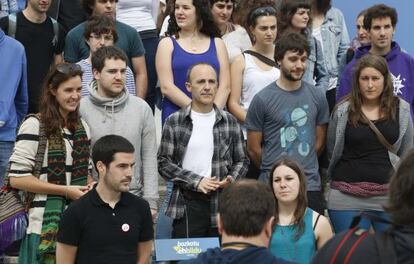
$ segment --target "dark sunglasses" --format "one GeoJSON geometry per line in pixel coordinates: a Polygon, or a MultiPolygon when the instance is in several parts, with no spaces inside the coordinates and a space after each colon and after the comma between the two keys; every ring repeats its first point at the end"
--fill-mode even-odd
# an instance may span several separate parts
{"type": "Polygon", "coordinates": [[[253,21],[257,18],[261,16],[267,16],[269,15],[274,16],[272,15],[276,16],[276,12],[275,8],[274,8],[270,6],[266,6],[264,7],[260,7],[256,9],[255,9],[250,13],[249,18],[250,23],[248,24],[252,24],[253,21]]]}
{"type": "Polygon", "coordinates": [[[82,70],[80,66],[80,65],[73,63],[61,63],[56,66],[56,71],[63,74],[68,75],[68,74],[72,74],[75,72],[83,71],[82,70]]]}

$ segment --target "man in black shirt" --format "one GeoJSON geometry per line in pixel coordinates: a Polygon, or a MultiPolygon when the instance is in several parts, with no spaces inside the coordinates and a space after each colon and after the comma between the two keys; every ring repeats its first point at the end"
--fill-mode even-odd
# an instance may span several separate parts
{"type": "Polygon", "coordinates": [[[28,113],[34,113],[38,112],[38,102],[43,81],[49,70],[50,66],[54,63],[58,63],[62,61],[62,53],[64,46],[64,35],[60,29],[55,32],[53,23],[46,13],[50,7],[51,0],[28,0],[26,8],[22,12],[18,12],[15,16],[15,22],[11,22],[8,16],[4,17],[0,20],[0,27],[8,36],[11,28],[15,39],[22,43],[25,48],[27,60],[27,71],[29,106],[28,113]]]}
{"type": "Polygon", "coordinates": [[[148,202],[128,192],[134,169],[134,147],[127,139],[116,135],[108,135],[99,139],[95,144],[92,151],[92,158],[96,169],[99,175],[99,181],[97,185],[80,199],[72,203],[64,213],[60,223],[57,241],[56,259],[58,264],[107,263],[139,264],[148,262],[151,253],[153,234],[153,226],[151,214],[148,202]]]}

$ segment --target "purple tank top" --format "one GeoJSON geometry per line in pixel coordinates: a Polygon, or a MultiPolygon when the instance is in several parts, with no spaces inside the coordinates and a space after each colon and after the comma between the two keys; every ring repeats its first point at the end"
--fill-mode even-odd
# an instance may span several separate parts
{"type": "MultiPolygon", "coordinates": [[[[191,98],[191,93],[187,91],[185,85],[187,72],[190,67],[194,64],[203,62],[211,64],[216,71],[217,75],[219,75],[220,67],[217,55],[215,43],[214,38],[210,38],[210,44],[208,49],[206,52],[198,54],[190,53],[184,50],[177,42],[175,38],[170,37],[173,43],[172,62],[172,67],[174,83],[182,91],[191,98]]],[[[164,97],[162,107],[162,124],[164,124],[166,118],[173,113],[179,110],[180,107],[171,102],[168,98],[164,97]]]]}

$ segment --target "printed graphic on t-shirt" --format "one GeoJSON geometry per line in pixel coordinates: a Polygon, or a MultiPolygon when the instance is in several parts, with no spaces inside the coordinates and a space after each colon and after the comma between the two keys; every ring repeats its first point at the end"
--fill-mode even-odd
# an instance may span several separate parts
{"type": "Polygon", "coordinates": [[[306,104],[302,107],[298,107],[293,109],[289,109],[284,115],[286,126],[282,127],[280,131],[281,146],[288,155],[296,155],[297,152],[301,156],[306,157],[310,152],[311,140],[309,137],[308,126],[306,125],[308,121],[309,111],[309,105],[306,104]]]}
{"type": "Polygon", "coordinates": [[[403,79],[400,73],[398,76],[393,75],[395,74],[389,73],[391,74],[394,90],[394,95],[396,95],[397,96],[402,94],[402,89],[406,86],[403,84],[403,80],[405,82],[406,79],[404,77],[403,79]]]}

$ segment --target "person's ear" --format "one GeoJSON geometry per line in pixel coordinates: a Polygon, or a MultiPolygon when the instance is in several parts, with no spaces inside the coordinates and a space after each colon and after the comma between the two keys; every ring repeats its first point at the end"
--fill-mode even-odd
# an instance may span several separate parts
{"type": "Polygon", "coordinates": [[[186,82],[185,84],[187,91],[189,91],[191,94],[192,90],[192,86],[190,82],[186,82]]]}
{"type": "Polygon", "coordinates": [[[273,232],[273,229],[275,218],[273,215],[265,224],[265,232],[266,236],[270,238],[273,232]]]}
{"type": "Polygon", "coordinates": [[[100,78],[100,73],[95,67],[93,70],[93,75],[94,79],[99,80],[100,78]]]}
{"type": "Polygon", "coordinates": [[[106,166],[102,161],[98,161],[96,164],[97,171],[99,175],[101,175],[105,174],[106,170],[106,166]]]}

